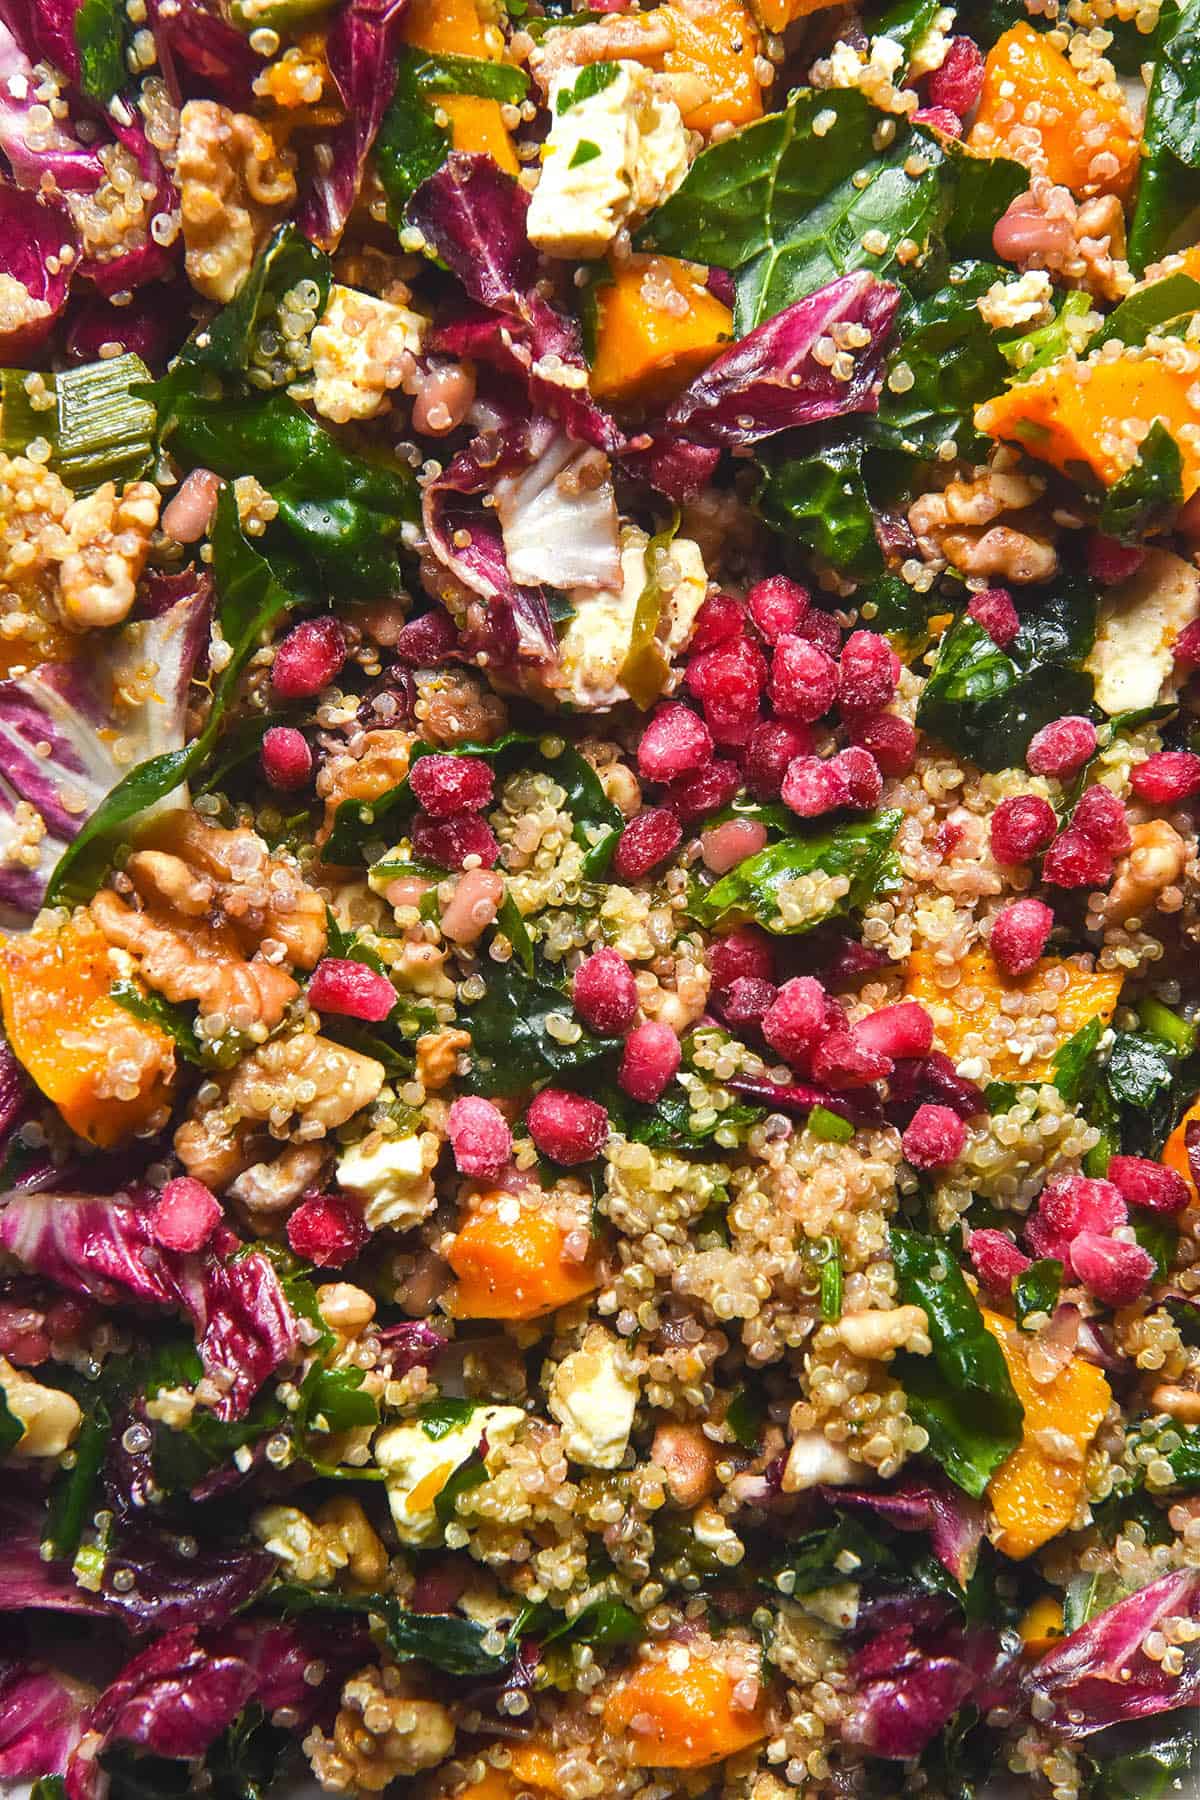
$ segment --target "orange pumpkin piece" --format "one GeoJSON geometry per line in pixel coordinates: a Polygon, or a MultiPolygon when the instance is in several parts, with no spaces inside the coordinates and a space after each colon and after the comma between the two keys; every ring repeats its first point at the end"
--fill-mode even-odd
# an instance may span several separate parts
{"type": "Polygon", "coordinates": [[[535,1203],[531,1204],[498,1190],[482,1197],[481,1203],[471,1211],[447,1251],[447,1260],[458,1280],[449,1304],[454,1317],[505,1320],[531,1320],[571,1303],[594,1290],[598,1282],[591,1260],[581,1263],[564,1255],[565,1231],[555,1218],[535,1203]]]}
{"type": "Polygon", "coordinates": [[[1195,1183],[1192,1178],[1186,1145],[1186,1135],[1189,1124],[1200,1123],[1200,1098],[1192,1103],[1168,1138],[1162,1153],[1161,1160],[1163,1164],[1181,1176],[1195,1192],[1195,1183]]]}
{"type": "Polygon", "coordinates": [[[1036,1660],[1046,1653],[1065,1635],[1062,1603],[1050,1594],[1043,1594],[1029,1607],[1018,1623],[1018,1631],[1022,1641],[1022,1653],[1036,1660]]]}
{"type": "Polygon", "coordinates": [[[993,1540],[1003,1554],[1020,1561],[1069,1527],[1085,1488],[1085,1454],[1111,1403],[1111,1389],[1103,1374],[1092,1364],[1075,1358],[1050,1383],[1035,1382],[1028,1366],[1028,1346],[1012,1322],[984,1308],[983,1319],[1001,1347],[1015,1389],[1025,1411],[1022,1440],[991,1478],[987,1492],[999,1529],[993,1540]],[[1043,1434],[1056,1433],[1068,1455],[1053,1455],[1043,1434]]]}
{"type": "Polygon", "coordinates": [[[754,67],[759,50],[759,34],[749,13],[739,0],[673,0],[667,11],[673,16],[674,48],[665,53],[663,66],[667,73],[697,75],[709,85],[710,97],[684,115],[684,125],[707,135],[720,123],[739,127],[763,115],[761,87],[754,67]]]}
{"type": "Polygon", "coordinates": [[[515,1800],[519,1794],[526,1793],[558,1795],[561,1791],[557,1774],[557,1760],[552,1752],[540,1745],[516,1743],[507,1747],[511,1753],[509,1765],[505,1770],[487,1764],[482,1779],[463,1793],[460,1800],[515,1800]]]}
{"type": "Polygon", "coordinates": [[[1079,76],[1065,55],[1029,24],[1021,21],[1000,37],[988,54],[977,115],[967,140],[972,149],[1009,156],[1084,198],[1109,192],[1125,199],[1133,185],[1141,147],[1135,124],[1123,100],[1100,93],[1079,76]]]}
{"type": "Polygon", "coordinates": [[[776,34],[784,32],[789,25],[800,19],[839,4],[841,0],[755,0],[756,15],[764,29],[776,34]]]}
{"type": "Polygon", "coordinates": [[[701,1768],[720,1761],[761,1741],[767,1734],[765,1699],[760,1698],[756,1707],[749,1711],[734,1705],[734,1679],[720,1661],[691,1654],[685,1646],[675,1645],[662,1660],[640,1662],[616,1688],[605,1707],[605,1723],[611,1731],[627,1734],[635,1764],[651,1768],[701,1768]]]}
{"type": "MultiPolygon", "coordinates": [[[[502,40],[497,30],[485,31],[474,0],[410,0],[399,29],[400,41],[436,54],[450,54],[498,62],[502,57],[502,40]]],[[[498,101],[481,96],[438,95],[436,104],[449,120],[454,150],[489,154],[508,174],[517,175],[519,164],[498,101]]]]}
{"type": "Polygon", "coordinates": [[[975,409],[976,427],[990,435],[1019,445],[1032,456],[1075,477],[1085,470],[1106,486],[1112,486],[1129,468],[1129,454],[1121,455],[1120,421],[1134,418],[1147,427],[1157,419],[1165,425],[1181,450],[1183,498],[1189,498],[1200,483],[1200,450],[1190,441],[1200,420],[1200,410],[1190,402],[1197,378],[1197,370],[1175,369],[1141,347],[1127,347],[1111,361],[1099,353],[1080,362],[1066,357],[975,409]]]}
{"type": "Polygon", "coordinates": [[[611,281],[596,288],[598,322],[591,385],[595,398],[619,407],[647,407],[665,404],[686,387],[733,339],[733,314],[706,288],[704,267],[671,257],[639,255],[613,269],[611,281]]]}
{"type": "MultiPolygon", "coordinates": [[[[1083,970],[1068,959],[1043,958],[1027,976],[1016,979],[1002,976],[988,949],[970,951],[960,966],[960,980],[952,989],[939,986],[932,952],[914,949],[909,958],[906,994],[926,1007],[934,1020],[937,1042],[956,1062],[975,1048],[968,1040],[982,1038],[990,1061],[992,1078],[1036,1082],[1051,1076],[1055,1055],[1064,1043],[1095,1016],[1107,1025],[1117,1004],[1123,978],[1120,973],[1083,970]],[[1014,995],[1035,996],[1040,1003],[1039,1011],[1055,1038],[1055,1048],[1047,1055],[1022,1063],[1018,1047],[1013,1047],[1015,1018],[1005,1009],[1005,1000],[1014,995]],[[1064,970],[1068,978],[1061,987],[1046,981],[1049,973],[1064,970]]],[[[1022,1036],[1029,1029],[1022,1020],[1022,1036]]]]}
{"type": "Polygon", "coordinates": [[[156,1026],[139,1020],[109,997],[113,979],[106,940],[93,925],[73,922],[57,932],[38,931],[5,940],[0,951],[0,1004],[11,1049],[45,1095],[56,1105],[70,1128],[100,1148],[111,1148],[143,1126],[168,1103],[175,1070],[174,1050],[170,1038],[156,1026]]]}

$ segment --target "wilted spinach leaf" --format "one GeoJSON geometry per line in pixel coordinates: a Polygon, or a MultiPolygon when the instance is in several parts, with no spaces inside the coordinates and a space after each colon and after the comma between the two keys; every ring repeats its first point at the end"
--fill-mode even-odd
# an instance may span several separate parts
{"type": "Polygon", "coordinates": [[[828,917],[859,908],[888,887],[895,875],[891,846],[903,816],[897,811],[884,811],[806,835],[781,840],[742,862],[708,889],[694,893],[689,910],[702,923],[713,928],[753,920],[775,934],[794,935],[807,932],[828,917]],[[814,912],[793,922],[784,920],[780,903],[790,885],[815,871],[849,880],[848,890],[841,898],[820,904],[814,912]]]}
{"type": "Polygon", "coordinates": [[[388,215],[393,226],[403,226],[408,203],[420,184],[440,169],[452,147],[451,127],[437,123],[436,95],[467,95],[491,98],[503,103],[519,105],[528,90],[528,77],[512,64],[450,54],[439,55],[403,44],[397,50],[395,89],[375,142],[375,165],[388,202],[388,215]]]}
{"type": "Polygon", "coordinates": [[[1061,1261],[1050,1257],[1035,1262],[1018,1277],[1013,1288],[1016,1315],[1019,1324],[1024,1328],[1026,1319],[1031,1315],[1051,1313],[1056,1305],[1062,1282],[1063,1268],[1061,1261]]]}
{"type": "Polygon", "coordinates": [[[1174,237],[1200,198],[1200,30],[1196,26],[1195,7],[1188,5],[1179,12],[1176,29],[1160,48],[1148,97],[1143,132],[1143,154],[1128,249],[1130,263],[1138,274],[1173,246],[1174,237]]]}
{"type": "Polygon", "coordinates": [[[1088,347],[1097,349],[1112,338],[1129,345],[1142,345],[1151,333],[1159,331],[1168,321],[1181,320],[1200,309],[1200,282],[1185,273],[1176,273],[1139,289],[1121,302],[1108,316],[1088,347]]]}
{"type": "Polygon", "coordinates": [[[1097,1770],[1096,1800],[1168,1800],[1168,1796],[1182,1796],[1190,1791],[1188,1777],[1200,1784],[1200,1724],[1184,1709],[1162,1717],[1153,1717],[1136,1725],[1098,1734],[1089,1740],[1088,1753],[1097,1770]]]}
{"type": "Polygon", "coordinates": [[[777,1589],[779,1574],[787,1574],[790,1593],[801,1595],[850,1581],[861,1582],[875,1576],[900,1576],[902,1567],[893,1551],[854,1519],[842,1517],[834,1524],[805,1534],[795,1539],[773,1580],[765,1583],[768,1588],[777,1589]],[[855,1558],[853,1567],[840,1566],[840,1559],[855,1558]]]}
{"type": "Polygon", "coordinates": [[[354,1594],[308,1588],[298,1583],[280,1583],[263,1594],[263,1603],[277,1607],[289,1615],[316,1612],[377,1617],[383,1622],[388,1646],[397,1661],[421,1660],[449,1675],[482,1676],[495,1675],[511,1657],[496,1656],[483,1649],[484,1626],[456,1614],[416,1613],[403,1608],[392,1594],[354,1594]]]}
{"type": "Polygon", "coordinates": [[[1155,419],[1140,447],[1137,460],[1106,494],[1098,517],[1101,531],[1124,542],[1139,541],[1147,532],[1164,526],[1183,502],[1182,456],[1178,445],[1160,419],[1155,419]]]}
{"type": "Polygon", "coordinates": [[[172,379],[183,364],[234,376],[248,369],[260,330],[274,325],[283,297],[304,280],[315,284],[318,298],[313,309],[318,317],[323,312],[333,279],[328,258],[290,222],[277,226],[257,257],[235,299],[220,310],[210,322],[188,340],[172,373],[172,379]]]}
{"type": "Polygon", "coordinates": [[[971,455],[982,439],[973,426],[974,407],[1003,387],[1008,368],[998,343],[975,303],[1004,273],[988,262],[952,266],[945,285],[924,298],[910,302],[900,316],[871,434],[877,442],[915,456],[932,456],[947,438],[957,442],[959,455],[971,455]],[[912,377],[910,384],[892,382],[901,367],[912,377]]]}
{"type": "Polygon", "coordinates": [[[546,1024],[550,1014],[570,1015],[570,1000],[563,990],[544,979],[526,976],[515,960],[490,966],[485,996],[465,1012],[461,1022],[472,1039],[472,1069],[468,1081],[472,1092],[488,1096],[512,1095],[554,1079],[560,1080],[579,1075],[617,1045],[620,1040],[599,1038],[584,1029],[577,1041],[567,1044],[552,1035],[546,1024]]]}

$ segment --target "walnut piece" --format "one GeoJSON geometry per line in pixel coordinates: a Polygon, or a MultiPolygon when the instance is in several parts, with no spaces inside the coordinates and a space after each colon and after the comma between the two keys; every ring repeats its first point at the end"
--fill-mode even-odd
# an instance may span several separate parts
{"type": "Polygon", "coordinates": [[[1190,856],[1190,845],[1166,820],[1156,819],[1135,824],[1131,830],[1131,850],[1117,865],[1114,881],[1104,898],[1103,914],[1106,924],[1123,926],[1133,919],[1144,919],[1148,910],[1153,909],[1162,894],[1181,880],[1190,856]]]}
{"type": "Polygon", "coordinates": [[[413,733],[399,730],[382,729],[365,732],[356,743],[355,750],[336,753],[327,758],[317,779],[317,793],[325,801],[325,815],[316,840],[319,844],[325,841],[333,829],[338,807],[347,799],[366,801],[376,799],[401,782],[407,774],[411,747],[416,740],[413,733]]]}
{"type": "Polygon", "coordinates": [[[130,611],[159,516],[160,494],[150,482],[138,481],[126,485],[118,499],[116,484],[111,481],[69,506],[64,521],[73,545],[61,561],[59,603],[64,622],[75,629],[91,629],[119,624],[130,611]]]}
{"type": "Polygon", "coordinates": [[[367,1667],[346,1682],[331,1739],[315,1728],[303,1744],[316,1776],[324,1787],[337,1791],[380,1792],[399,1776],[411,1776],[444,1760],[454,1744],[455,1726],[445,1706],[414,1694],[411,1675],[389,1664],[381,1668],[367,1667]]]}
{"type": "Polygon", "coordinates": [[[329,1587],[345,1569],[356,1584],[375,1588],[387,1572],[387,1553],[358,1502],[350,1497],[331,1499],[311,1517],[295,1506],[277,1504],[260,1509],[251,1519],[251,1529],[262,1544],[285,1565],[285,1576],[316,1587],[329,1587]]]}
{"type": "Polygon", "coordinates": [[[208,299],[225,303],[233,299],[251,267],[259,244],[278,214],[292,204],[297,193],[292,155],[279,152],[269,133],[252,117],[237,113],[213,101],[189,101],[182,109],[176,173],[180,189],[186,272],[194,287],[208,299]]]}
{"type": "Polygon", "coordinates": [[[467,1049],[471,1041],[469,1033],[455,1027],[419,1036],[416,1043],[416,1078],[429,1092],[445,1087],[455,1074],[459,1052],[467,1049]]]}
{"type": "Polygon", "coordinates": [[[1032,477],[982,469],[971,482],[954,480],[941,492],[922,495],[909,510],[908,519],[925,559],[940,566],[950,565],[966,576],[996,577],[1005,582],[1022,584],[1046,580],[1057,568],[1057,553],[1050,539],[1048,522],[1034,509],[1044,490],[1044,483],[1032,477]]]}
{"type": "Polygon", "coordinates": [[[308,1190],[319,1185],[329,1151],[322,1143],[291,1145],[273,1160],[254,1163],[245,1169],[230,1183],[228,1193],[244,1210],[254,1228],[269,1231],[282,1214],[288,1213],[308,1190]]]}
{"type": "Polygon", "coordinates": [[[91,902],[90,915],[110,945],[126,950],[138,958],[138,972],[146,984],[172,1002],[196,1001],[202,1019],[222,1018],[241,1031],[258,1024],[274,1028],[300,988],[287,971],[260,960],[247,961],[230,933],[201,924],[166,925],[153,912],[136,910],[110,891],[103,891],[91,902]]]}
{"type": "Polygon", "coordinates": [[[41,1384],[25,1370],[14,1367],[0,1355],[0,1390],[8,1410],[23,1425],[23,1433],[12,1451],[17,1458],[59,1457],[75,1439],[82,1421],[82,1410],[71,1395],[59,1389],[41,1384]]]}
{"type": "Polygon", "coordinates": [[[467,671],[445,670],[418,681],[419,696],[416,715],[422,724],[422,734],[427,740],[444,748],[455,748],[465,743],[490,743],[506,729],[508,718],[506,705],[498,695],[485,688],[479,678],[467,671]]]}
{"type": "Polygon", "coordinates": [[[312,1033],[302,1031],[264,1044],[239,1063],[230,1081],[226,1098],[241,1119],[252,1119],[283,1127],[293,1115],[299,1118],[298,1142],[319,1138],[343,1124],[376,1098],[384,1082],[385,1070],[378,1061],[312,1033]]]}

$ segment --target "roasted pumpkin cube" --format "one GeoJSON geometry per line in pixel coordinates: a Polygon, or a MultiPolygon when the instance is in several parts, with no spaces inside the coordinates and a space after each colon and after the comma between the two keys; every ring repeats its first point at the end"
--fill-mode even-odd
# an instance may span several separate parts
{"type": "Polygon", "coordinates": [[[1002,975],[989,950],[980,947],[963,958],[958,984],[948,989],[939,985],[932,953],[915,949],[909,958],[906,994],[926,1007],[934,1020],[937,1043],[957,1061],[981,1045],[990,1062],[992,1078],[1036,1082],[1051,1076],[1055,1055],[1065,1042],[1094,1017],[1107,1024],[1115,1010],[1123,979],[1120,973],[1087,970],[1069,959],[1043,958],[1026,977],[1013,978],[1002,975]],[[1035,1013],[1044,1035],[1054,1040],[1047,1053],[1023,1062],[1017,1035],[1029,1031],[1029,1009],[1022,1010],[1020,1027],[1015,1014],[1005,1008],[1009,996],[1033,997],[1039,1003],[1035,1013]]]}
{"type": "Polygon", "coordinates": [[[612,270],[612,279],[596,288],[598,323],[591,384],[595,398],[619,407],[651,407],[665,404],[687,386],[733,339],[733,314],[706,287],[703,267],[667,256],[636,256],[612,270]]]}

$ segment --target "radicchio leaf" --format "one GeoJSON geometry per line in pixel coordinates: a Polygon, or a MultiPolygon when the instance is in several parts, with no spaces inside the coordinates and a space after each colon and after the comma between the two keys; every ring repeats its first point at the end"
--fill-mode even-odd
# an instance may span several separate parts
{"type": "Polygon", "coordinates": [[[0,920],[10,929],[27,925],[39,909],[52,871],[61,854],[108,793],[128,772],[128,762],[117,763],[112,746],[119,740],[137,762],[182,746],[187,696],[193,668],[207,637],[209,608],[208,581],[195,580],[188,595],[156,618],[125,625],[111,648],[68,663],[44,664],[22,677],[0,682],[0,920]],[[46,827],[37,865],[30,869],[6,854],[21,833],[17,809],[23,802],[40,814],[46,827]],[[120,697],[134,672],[157,666],[152,694],[131,708],[120,697]]]}
{"type": "Polygon", "coordinates": [[[1100,1613],[1044,1655],[1025,1676],[1025,1690],[1047,1727],[1069,1738],[1083,1738],[1107,1726],[1200,1704],[1200,1641],[1183,1646],[1184,1668],[1178,1676],[1167,1675],[1161,1662],[1147,1656],[1143,1647],[1146,1637],[1170,1618],[1200,1619],[1200,1569],[1186,1568],[1165,1575],[1100,1613]]]}
{"type": "Polygon", "coordinates": [[[985,1508],[955,1487],[935,1482],[904,1481],[887,1490],[828,1489],[824,1495],[831,1505],[862,1513],[873,1513],[898,1530],[906,1532],[928,1532],[935,1557],[959,1585],[964,1588],[973,1574],[984,1532],[985,1508]]]}
{"type": "Polygon", "coordinates": [[[40,1666],[6,1659],[0,1660],[0,1781],[29,1781],[48,1774],[63,1774],[81,1734],[84,1699],[77,1689],[62,1677],[40,1666]]]}
{"type": "Polygon", "coordinates": [[[121,351],[136,354],[155,372],[160,371],[171,341],[172,312],[177,317],[186,317],[185,307],[178,308],[160,291],[140,295],[128,306],[116,306],[101,296],[79,308],[68,325],[65,348],[68,361],[74,364],[86,364],[99,360],[102,347],[116,343],[121,351]]]}
{"type": "Polygon", "coordinates": [[[621,589],[619,524],[608,458],[593,448],[581,448],[546,419],[530,428],[529,441],[530,465],[521,472],[504,475],[494,484],[493,495],[501,525],[507,570],[515,583],[527,585],[549,584],[562,589],[621,589]]]}
{"type": "Polygon", "coordinates": [[[307,237],[327,251],[335,248],[359,192],[364,168],[395,88],[396,68],[393,50],[396,28],[408,0],[344,0],[326,38],[325,51],[328,66],[346,110],[346,120],[330,134],[323,149],[327,151],[302,201],[297,221],[307,237]]]}
{"type": "Polygon", "coordinates": [[[917,1756],[969,1698],[983,1711],[1005,1698],[1009,1684],[1011,1656],[1002,1649],[998,1634],[986,1629],[941,1631],[927,1643],[917,1642],[911,1625],[898,1625],[883,1632],[856,1653],[850,1668],[858,1691],[842,1731],[846,1739],[877,1756],[895,1760],[917,1756]]]}
{"type": "Polygon", "coordinates": [[[237,109],[251,105],[254,81],[263,61],[252,49],[248,37],[201,0],[173,0],[165,7],[162,0],[150,0],[150,18],[159,63],[173,103],[180,105],[193,79],[199,92],[237,109]]]}
{"type": "Polygon", "coordinates": [[[25,367],[47,337],[65,307],[76,258],[76,234],[68,214],[61,204],[3,181],[0,185],[0,272],[25,290],[29,303],[7,304],[5,311],[14,323],[0,330],[0,365],[25,367]]]}

